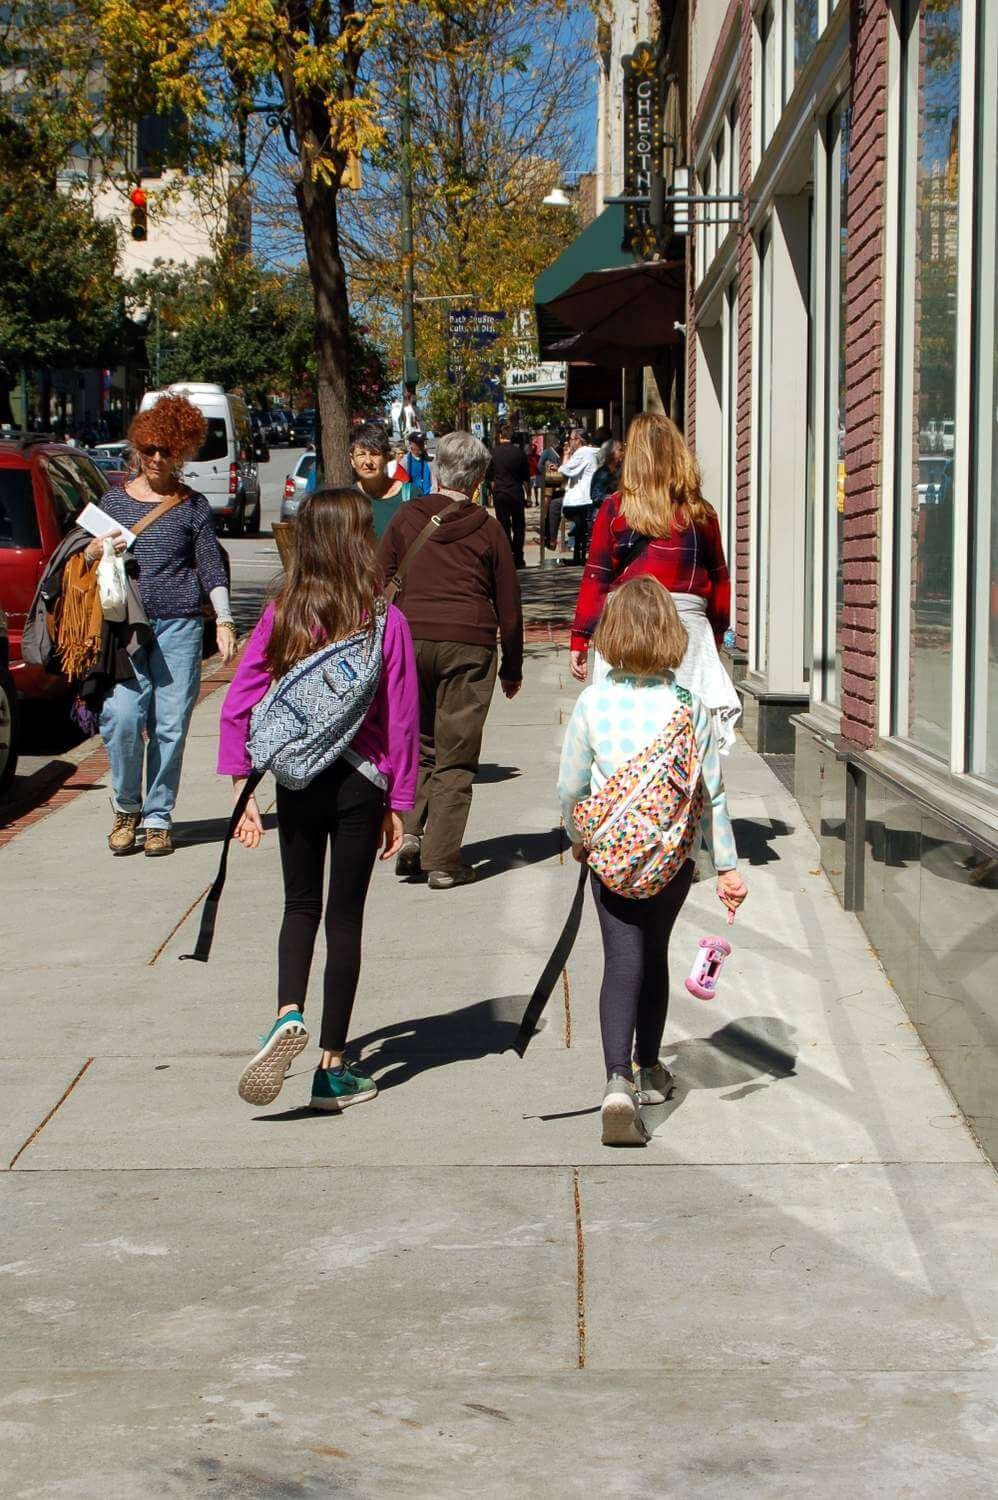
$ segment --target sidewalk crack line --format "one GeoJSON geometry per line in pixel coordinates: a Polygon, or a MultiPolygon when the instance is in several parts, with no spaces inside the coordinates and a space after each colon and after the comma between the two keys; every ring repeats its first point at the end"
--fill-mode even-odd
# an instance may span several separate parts
{"type": "Polygon", "coordinates": [[[8,1170],[13,1170],[20,1157],[37,1138],[67,1099],[94,1060],[94,1057],[88,1057],[56,1103],[45,1116],[32,1133],[23,1143],[9,1162],[8,1170]]]}
{"type": "Polygon", "coordinates": [[[573,1167],[573,1190],[577,1256],[577,1343],[578,1351],[577,1360],[578,1368],[582,1369],[586,1367],[586,1322],[585,1299],[585,1263],[584,1240],[582,1224],[581,1203],[578,1167],[573,1167]]]}
{"type": "Polygon", "coordinates": [[[212,885],[208,885],[198,895],[181,916],[147,962],[147,966],[153,967],[171,940],[187,919],[210,891],[212,885]]]}

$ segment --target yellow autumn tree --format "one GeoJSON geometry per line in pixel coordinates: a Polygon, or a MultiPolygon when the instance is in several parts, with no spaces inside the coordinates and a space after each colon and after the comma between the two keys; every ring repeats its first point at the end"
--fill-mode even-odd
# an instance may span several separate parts
{"type": "MultiPolygon", "coordinates": [[[[593,68],[591,9],[554,0],[522,0],[514,7],[497,0],[482,0],[476,7],[421,11],[420,26],[386,38],[380,51],[386,73],[380,142],[365,158],[362,190],[344,196],[338,225],[355,305],[383,345],[400,355],[400,308],[403,274],[399,182],[405,165],[401,114],[406,80],[411,100],[411,146],[407,154],[413,179],[417,349],[422,403],[450,422],[461,419],[463,398],[472,398],[496,367],[524,356],[524,327],[520,314],[532,305],[533,281],[578,230],[573,214],[541,207],[544,196],[588,150],[587,77],[593,68]],[[461,307],[503,314],[501,338],[488,348],[457,338],[448,314],[461,307]]],[[[291,249],[298,219],[291,183],[273,142],[254,198],[259,219],[279,245],[291,249]]]]}
{"type": "Polygon", "coordinates": [[[251,121],[263,126],[285,151],[312,286],[315,320],[317,387],[325,471],[331,482],[348,480],[349,390],[349,308],[341,207],[341,181],[355,153],[370,158],[385,147],[389,104],[396,90],[399,39],[414,38],[422,55],[445,71],[473,50],[478,25],[485,13],[523,14],[524,0],[302,0],[81,0],[79,7],[96,40],[105,111],[111,119],[155,109],[182,115],[191,164],[196,169],[238,159],[251,121]]]}

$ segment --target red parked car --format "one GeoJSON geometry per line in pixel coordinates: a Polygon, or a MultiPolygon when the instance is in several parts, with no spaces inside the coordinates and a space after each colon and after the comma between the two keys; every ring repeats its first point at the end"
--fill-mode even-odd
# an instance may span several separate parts
{"type": "Polygon", "coordinates": [[[10,670],[19,692],[24,697],[62,697],[66,690],[65,680],[21,662],[21,637],[30,604],[50,556],[74,522],[76,515],[89,501],[99,503],[108,486],[107,480],[83,452],[45,437],[32,435],[0,441],[0,605],[8,619],[10,670]]]}

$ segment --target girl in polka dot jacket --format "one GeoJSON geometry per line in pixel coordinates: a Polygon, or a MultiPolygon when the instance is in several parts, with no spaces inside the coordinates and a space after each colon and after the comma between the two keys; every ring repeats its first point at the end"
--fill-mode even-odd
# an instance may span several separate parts
{"type": "MultiPolygon", "coordinates": [[[[560,765],[559,791],[565,828],[570,834],[574,859],[584,863],[586,856],[573,816],[577,802],[598,790],[635,755],[652,743],[682,706],[673,675],[686,650],[686,636],[670,594],[656,579],[642,576],[622,585],[608,600],[595,636],[595,646],[612,669],[608,677],[581,692],[566,732],[560,765]]],[[[651,898],[636,899],[611,891],[591,872],[590,879],[604,946],[604,970],[600,998],[600,1018],[607,1082],[601,1113],[604,1145],[645,1145],[649,1137],[640,1115],[639,1104],[664,1102],[674,1081],[659,1057],[669,998],[668,946],[674,924],[693,880],[694,862],[689,858],[667,886],[651,898]]],[[[728,910],[735,911],[748,893],[737,871],[737,857],[710,712],[694,697],[692,711],[704,793],[703,834],[717,871],[718,895],[728,910]]]]}

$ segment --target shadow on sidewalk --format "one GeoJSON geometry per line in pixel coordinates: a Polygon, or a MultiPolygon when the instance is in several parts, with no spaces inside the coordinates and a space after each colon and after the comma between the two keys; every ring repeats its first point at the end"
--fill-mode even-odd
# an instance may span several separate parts
{"type": "MultiPolygon", "coordinates": [[[[486,999],[452,1011],[401,1021],[375,1030],[351,1040],[348,1047],[349,1058],[360,1059],[361,1069],[375,1079],[381,1092],[405,1084],[423,1072],[504,1052],[511,1047],[530,996],[523,994],[486,999]]],[[[254,1120],[266,1122],[295,1121],[315,1112],[306,1106],[271,1114],[254,1116],[254,1120]]],[[[538,1029],[544,1029],[543,1019],[538,1029]]]]}
{"type": "Polygon", "coordinates": [[[733,817],[731,821],[739,857],[747,858],[751,866],[763,865],[781,860],[781,856],[772,846],[773,841],[791,836],[795,831],[794,827],[779,819],[764,821],[749,818],[733,817]]]}
{"type": "MultiPolygon", "coordinates": [[[[797,1030],[780,1018],[760,1016],[729,1023],[709,1037],[695,1038],[662,1047],[662,1056],[675,1074],[675,1087],[664,1104],[642,1106],[642,1118],[653,1135],[696,1089],[735,1089],[721,1098],[726,1102],[737,1102],[774,1082],[796,1075],[796,1052],[791,1039],[797,1030]]],[[[600,1113],[600,1104],[572,1110],[524,1117],[546,1123],[600,1113]]]]}
{"type": "Polygon", "coordinates": [[[465,864],[474,865],[478,882],[511,870],[541,863],[557,855],[562,847],[562,829],[554,828],[548,831],[533,833],[512,833],[494,837],[463,846],[462,857],[465,864]]]}
{"type": "Polygon", "coordinates": [[[509,766],[492,763],[481,763],[478,768],[475,778],[475,784],[496,784],[519,778],[524,772],[517,766],[509,766]]]}
{"type": "MultiPolygon", "coordinates": [[[[217,818],[175,823],[172,830],[175,844],[179,847],[216,843],[222,844],[229,822],[229,818],[217,818]]],[[[264,814],[262,819],[264,831],[276,830],[277,824],[276,814],[264,814]]]]}
{"type": "Polygon", "coordinates": [[[720,1095],[723,1102],[738,1102],[778,1081],[796,1076],[797,1052],[792,1040],[797,1029],[779,1017],[757,1016],[730,1022],[708,1037],[694,1038],[664,1046],[661,1053],[675,1075],[676,1085],[665,1104],[645,1107],[642,1114],[652,1134],[678,1109],[693,1089],[734,1090],[720,1095]]]}

